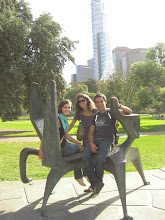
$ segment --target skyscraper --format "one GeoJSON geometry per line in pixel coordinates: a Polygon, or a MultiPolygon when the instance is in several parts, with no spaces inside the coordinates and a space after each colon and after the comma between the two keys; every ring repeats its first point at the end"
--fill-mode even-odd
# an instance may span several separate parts
{"type": "Polygon", "coordinates": [[[94,68],[94,78],[97,80],[108,77],[111,73],[111,61],[110,44],[109,35],[107,31],[107,24],[106,20],[107,20],[106,16],[104,12],[104,2],[103,4],[102,0],[91,0],[92,21],[92,30],[93,44],[93,48],[94,68]]]}

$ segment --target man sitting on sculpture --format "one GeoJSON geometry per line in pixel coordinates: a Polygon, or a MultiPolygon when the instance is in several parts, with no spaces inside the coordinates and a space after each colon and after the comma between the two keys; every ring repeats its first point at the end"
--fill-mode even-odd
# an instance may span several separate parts
{"type": "MultiPolygon", "coordinates": [[[[104,185],[103,182],[104,167],[105,165],[106,159],[110,154],[111,153],[114,142],[115,126],[116,120],[112,117],[110,109],[106,108],[107,100],[106,101],[106,96],[100,93],[95,96],[94,100],[96,107],[97,109],[98,107],[98,112],[93,115],[92,121],[92,125],[90,126],[89,135],[88,140],[89,138],[89,143],[90,147],[86,147],[82,157],[85,169],[86,172],[88,177],[91,184],[90,189],[91,187],[91,191],[93,191],[91,196],[94,197],[99,194],[99,193],[104,185]],[[96,156],[96,162],[95,167],[93,166],[92,159],[93,156],[96,156]]],[[[117,98],[116,97],[117,103],[117,105],[119,109],[121,114],[129,114],[133,111],[131,109],[123,105],[119,104],[119,102],[117,98]]]]}

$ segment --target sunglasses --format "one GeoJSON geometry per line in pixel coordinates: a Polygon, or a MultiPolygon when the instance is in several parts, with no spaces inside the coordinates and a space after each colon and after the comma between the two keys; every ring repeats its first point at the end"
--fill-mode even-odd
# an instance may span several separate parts
{"type": "Polygon", "coordinates": [[[83,103],[87,100],[83,99],[81,100],[79,100],[78,103],[80,104],[82,101],[83,103]]]}

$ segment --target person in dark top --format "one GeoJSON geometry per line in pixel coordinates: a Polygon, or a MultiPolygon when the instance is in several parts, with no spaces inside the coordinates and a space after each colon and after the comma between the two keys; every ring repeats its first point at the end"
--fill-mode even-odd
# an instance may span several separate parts
{"type": "MultiPolygon", "coordinates": [[[[67,116],[68,117],[71,111],[71,108],[72,104],[70,100],[66,99],[65,99],[61,101],[58,107],[58,118],[59,130],[61,147],[62,155],[65,156],[76,153],[78,153],[84,150],[83,146],[78,141],[71,137],[68,133],[69,127],[68,120],[67,116]],[[68,139],[72,143],[67,142],[68,139]]],[[[41,142],[39,152],[39,158],[42,160],[44,160],[44,155],[42,150],[42,146],[43,140],[41,140],[41,142]]]]}
{"type": "MultiPolygon", "coordinates": [[[[109,156],[112,149],[114,143],[115,127],[116,120],[111,116],[111,110],[106,108],[107,101],[106,100],[106,96],[100,93],[95,96],[94,100],[95,104],[98,109],[98,113],[94,114],[92,120],[92,124],[90,127],[88,139],[89,139],[89,143],[90,147],[85,148],[85,150],[82,157],[85,169],[86,172],[88,177],[91,184],[91,189],[93,189],[91,196],[94,197],[99,194],[99,193],[104,185],[103,183],[104,165],[105,167],[106,158],[109,156]],[[91,158],[95,155],[96,157],[96,162],[95,167],[93,166],[91,158]]],[[[123,105],[119,104],[119,102],[117,98],[116,97],[118,107],[119,107],[121,115],[122,114],[129,114],[133,111],[131,109],[123,105]]]]}
{"type": "MultiPolygon", "coordinates": [[[[77,120],[81,122],[85,130],[85,133],[83,139],[83,147],[85,147],[89,146],[88,136],[89,132],[89,127],[90,129],[92,115],[97,112],[97,110],[93,101],[88,95],[83,93],[79,93],[77,96],[77,99],[75,107],[75,115],[72,121],[69,126],[69,129],[70,131],[75,124],[77,120]]],[[[75,178],[80,185],[85,186],[84,179],[83,181],[83,176],[87,178],[88,181],[88,179],[86,173],[80,169],[81,170],[76,170],[75,177],[75,178]]],[[[90,189],[86,189],[83,191],[87,192],[90,192],[90,189]]]]}

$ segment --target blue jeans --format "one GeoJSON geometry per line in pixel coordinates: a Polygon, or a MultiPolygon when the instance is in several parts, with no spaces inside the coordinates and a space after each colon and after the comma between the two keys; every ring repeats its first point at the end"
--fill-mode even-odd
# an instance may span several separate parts
{"type": "Polygon", "coordinates": [[[104,173],[104,169],[106,161],[106,159],[109,155],[112,150],[113,143],[112,145],[112,140],[109,140],[100,138],[95,140],[94,143],[97,147],[97,153],[93,153],[90,149],[90,147],[85,148],[85,150],[82,158],[87,175],[92,186],[94,187],[102,182],[103,175],[104,173]],[[95,156],[96,158],[96,162],[94,167],[94,164],[92,162],[92,158],[95,156]]]}
{"type": "MultiPolygon", "coordinates": [[[[79,153],[80,151],[79,145],[78,144],[70,143],[66,142],[65,146],[61,149],[63,157],[64,156],[70,155],[72,154],[79,153]]],[[[74,173],[75,179],[79,179],[82,178],[82,174],[81,169],[77,169],[79,170],[74,170],[74,173]]]]}

